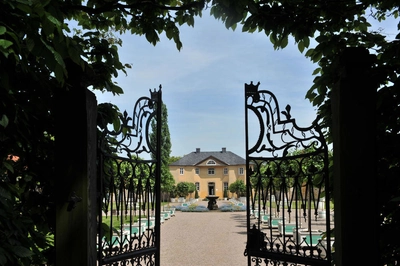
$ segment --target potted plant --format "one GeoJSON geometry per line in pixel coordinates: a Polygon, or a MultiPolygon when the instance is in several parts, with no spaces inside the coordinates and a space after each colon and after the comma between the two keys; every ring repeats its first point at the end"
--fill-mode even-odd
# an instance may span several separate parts
{"type": "Polygon", "coordinates": [[[185,202],[185,200],[186,198],[189,193],[189,184],[186,182],[181,182],[177,184],[176,188],[176,192],[179,198],[178,197],[178,202],[185,202]]]}
{"type": "Polygon", "coordinates": [[[228,190],[226,189],[224,189],[223,196],[224,200],[226,201],[228,197],[228,190]]]}
{"type": "Polygon", "coordinates": [[[190,199],[192,199],[192,193],[196,191],[196,187],[194,183],[187,182],[189,183],[187,183],[188,187],[188,192],[190,195],[190,199]]]}
{"type": "Polygon", "coordinates": [[[170,195],[170,201],[172,202],[176,202],[176,188],[177,187],[173,186],[170,191],[169,193],[170,195]]]}

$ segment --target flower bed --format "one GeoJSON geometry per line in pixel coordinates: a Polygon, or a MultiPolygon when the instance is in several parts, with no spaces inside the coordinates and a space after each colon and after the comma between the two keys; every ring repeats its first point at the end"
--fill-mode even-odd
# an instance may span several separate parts
{"type": "Polygon", "coordinates": [[[182,212],[207,212],[210,210],[207,207],[203,206],[199,205],[201,206],[195,205],[193,204],[188,207],[184,208],[181,209],[182,212]]]}
{"type": "Polygon", "coordinates": [[[233,212],[242,211],[246,211],[246,207],[244,206],[230,205],[226,205],[221,207],[218,209],[222,212],[233,212]]]}

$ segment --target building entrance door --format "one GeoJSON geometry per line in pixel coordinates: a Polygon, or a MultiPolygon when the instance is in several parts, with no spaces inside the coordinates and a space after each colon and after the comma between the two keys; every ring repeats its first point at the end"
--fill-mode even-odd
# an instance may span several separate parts
{"type": "Polygon", "coordinates": [[[213,182],[209,182],[208,185],[208,195],[215,195],[215,183],[213,182]]]}

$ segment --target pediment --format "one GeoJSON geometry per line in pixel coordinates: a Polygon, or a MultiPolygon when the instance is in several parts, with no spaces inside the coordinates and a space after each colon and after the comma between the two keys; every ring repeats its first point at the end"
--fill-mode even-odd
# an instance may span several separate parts
{"type": "Polygon", "coordinates": [[[210,167],[221,166],[225,166],[228,165],[224,162],[212,156],[210,156],[196,164],[196,166],[205,166],[210,167]]]}

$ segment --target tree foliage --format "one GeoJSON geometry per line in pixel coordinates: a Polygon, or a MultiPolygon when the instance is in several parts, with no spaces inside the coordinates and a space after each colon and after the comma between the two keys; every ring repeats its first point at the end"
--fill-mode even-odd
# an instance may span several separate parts
{"type": "Polygon", "coordinates": [[[194,183],[188,182],[179,182],[176,186],[176,192],[179,197],[186,197],[190,194],[194,192],[195,192],[196,188],[194,183]]]}
{"type": "Polygon", "coordinates": [[[188,182],[189,190],[188,188],[188,193],[191,194],[196,191],[196,187],[194,183],[188,182]]]}
{"type": "MultiPolygon", "coordinates": [[[[204,8],[230,28],[235,29],[240,23],[244,32],[264,32],[277,49],[285,48],[292,38],[302,53],[316,64],[314,83],[305,96],[317,107],[330,141],[329,129],[331,125],[330,92],[338,77],[335,59],[347,47],[365,47],[377,56],[371,73],[377,84],[377,124],[380,191],[379,203],[381,207],[382,231],[387,232],[386,228],[399,230],[399,220],[400,162],[399,119],[400,113],[399,56],[400,52],[399,35],[393,40],[388,40],[383,31],[370,31],[370,21],[374,19],[380,22],[390,17],[398,20],[399,2],[394,0],[323,1],[317,0],[302,1],[298,0],[170,0],[157,1],[137,0],[104,1],[100,0],[46,0],[9,0],[0,2],[0,143],[1,173],[0,192],[0,221],[0,265],[51,265],[53,256],[51,236],[55,226],[54,216],[55,144],[55,114],[54,109],[56,93],[78,87],[85,87],[120,94],[124,91],[112,80],[129,65],[121,62],[117,52],[121,42],[113,38],[112,32],[142,35],[154,46],[160,39],[158,35],[163,34],[176,43],[177,49],[182,47],[179,35],[179,26],[186,24],[193,27],[195,17],[200,16],[204,8]],[[74,33],[72,27],[76,23],[80,29],[74,33]],[[18,156],[15,162],[10,155],[18,156]]],[[[118,111],[115,106],[106,104],[99,108],[99,127],[116,120],[118,111]]],[[[382,255],[389,262],[392,255],[390,250],[382,255]]],[[[398,251],[398,243],[388,247],[398,251]]]]}
{"type": "Polygon", "coordinates": [[[313,73],[315,77],[312,85],[307,92],[305,96],[314,106],[318,107],[318,113],[321,118],[320,124],[326,129],[328,142],[332,142],[331,133],[331,105],[330,94],[341,73],[337,63],[337,59],[347,47],[363,47],[376,57],[370,73],[376,85],[377,97],[376,114],[377,122],[376,126],[378,154],[377,153],[379,189],[378,200],[380,208],[381,265],[395,263],[393,257],[399,257],[399,244],[389,235],[396,235],[400,230],[400,212],[398,208],[400,193],[400,151],[400,107],[400,81],[399,77],[400,69],[400,33],[395,36],[385,36],[385,29],[371,30],[371,21],[380,22],[390,18],[400,31],[400,25],[398,21],[400,3],[394,0],[326,1],[313,0],[309,1],[272,1],[258,1],[254,0],[224,1],[215,0],[210,7],[211,14],[222,20],[227,28],[235,28],[241,23],[243,32],[264,32],[269,38],[275,49],[282,49],[286,47],[291,39],[297,44],[299,51],[318,66],[313,73]],[[315,42],[315,46],[310,45],[315,42]]]}
{"type": "MultiPolygon", "coordinates": [[[[166,105],[164,103],[162,104],[161,117],[162,122],[161,127],[161,142],[160,146],[161,152],[161,192],[171,192],[172,186],[176,183],[169,169],[170,157],[171,150],[172,146],[169,129],[168,122],[168,113],[166,105]]],[[[151,123],[152,131],[150,135],[150,141],[155,148],[157,145],[156,132],[157,124],[154,119],[151,123]]]]}
{"type": "MultiPolygon", "coordinates": [[[[174,41],[179,50],[182,46],[179,37],[179,26],[184,24],[193,25],[195,16],[200,15],[204,3],[200,1],[113,1],[91,0],[87,1],[39,0],[12,0],[0,2],[0,95],[0,174],[0,208],[5,211],[0,212],[0,265],[53,265],[55,256],[52,238],[55,228],[55,204],[54,185],[56,177],[55,172],[55,118],[55,99],[57,93],[79,87],[85,87],[120,94],[124,91],[112,80],[129,65],[121,63],[118,53],[118,47],[121,43],[109,34],[113,32],[143,35],[150,43],[155,44],[159,39],[159,35],[164,32],[168,38],[174,41]],[[17,156],[19,161],[10,160],[10,155],[17,156]],[[79,27],[78,31],[71,30],[73,25],[79,27]]],[[[99,107],[98,127],[103,127],[108,123],[116,123],[119,112],[113,104],[105,104],[99,107]]]]}
{"type": "Polygon", "coordinates": [[[176,186],[176,192],[179,197],[187,197],[189,193],[189,190],[190,186],[188,182],[179,182],[176,186]]]}
{"type": "Polygon", "coordinates": [[[171,164],[181,159],[183,157],[179,156],[170,156],[169,164],[171,164]]]}
{"type": "Polygon", "coordinates": [[[331,122],[329,93],[339,76],[335,60],[347,47],[366,47],[377,56],[373,71],[381,90],[390,91],[392,95],[397,95],[398,91],[399,62],[397,56],[400,51],[399,45],[400,33],[392,41],[384,35],[384,31],[369,31],[372,19],[379,22],[389,18],[397,19],[399,15],[399,6],[398,1],[391,0],[385,1],[325,1],[313,0],[305,2],[297,0],[293,1],[252,1],[248,0],[230,1],[221,1],[215,0],[210,7],[210,12],[217,18],[222,20],[227,28],[236,28],[238,23],[242,25],[242,31],[250,33],[256,32],[264,32],[269,38],[275,49],[283,49],[288,45],[291,37],[297,45],[299,51],[312,61],[318,65],[313,74],[315,76],[314,83],[307,93],[306,98],[319,108],[319,113],[323,119],[324,125],[329,129],[331,122]],[[310,43],[316,43],[315,47],[310,47],[310,43]]]}
{"type": "Polygon", "coordinates": [[[246,185],[243,180],[237,180],[229,185],[229,188],[228,188],[231,193],[236,193],[237,195],[237,197],[241,197],[245,195],[246,189],[246,185]]]}

